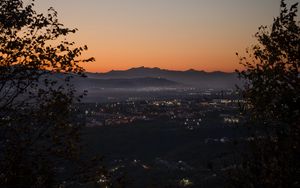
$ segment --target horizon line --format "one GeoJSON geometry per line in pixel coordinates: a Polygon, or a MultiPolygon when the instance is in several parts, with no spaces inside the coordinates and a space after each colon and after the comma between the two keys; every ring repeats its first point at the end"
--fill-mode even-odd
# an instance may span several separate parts
{"type": "Polygon", "coordinates": [[[210,71],[200,70],[192,68],[183,70],[177,69],[168,69],[157,67],[152,67],[140,66],[136,66],[138,67],[133,67],[125,69],[113,69],[106,71],[89,71],[85,70],[85,72],[92,73],[107,73],[117,71],[126,71],[134,69],[142,69],[140,68],[149,69],[157,69],[169,71],[188,72],[186,71],[189,71],[203,72],[210,73],[218,72],[229,73],[235,73],[235,69],[234,71],[226,71],[218,70],[210,71]]]}

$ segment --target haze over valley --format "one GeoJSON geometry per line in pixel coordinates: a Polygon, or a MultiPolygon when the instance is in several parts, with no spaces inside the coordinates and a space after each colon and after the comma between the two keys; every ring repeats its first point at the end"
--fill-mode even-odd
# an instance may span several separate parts
{"type": "Polygon", "coordinates": [[[133,97],[137,97],[164,96],[173,95],[177,93],[186,94],[195,91],[206,90],[210,89],[217,90],[223,90],[234,89],[241,83],[236,73],[228,73],[219,71],[217,72],[211,72],[199,71],[191,69],[186,71],[177,71],[155,68],[138,67],[122,71],[112,71],[105,73],[86,73],[87,78],[75,77],[74,81],[73,81],[78,91],[87,90],[88,94],[84,100],[90,101],[91,100],[97,100],[97,95],[100,99],[111,97],[117,98],[122,96],[133,97]]]}

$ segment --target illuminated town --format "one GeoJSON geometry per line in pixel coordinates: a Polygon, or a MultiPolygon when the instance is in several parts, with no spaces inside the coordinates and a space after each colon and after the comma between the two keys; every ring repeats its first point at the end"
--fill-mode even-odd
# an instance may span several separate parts
{"type": "Polygon", "coordinates": [[[209,90],[183,92],[175,97],[158,96],[154,97],[136,97],[132,96],[125,99],[119,100],[115,98],[111,101],[92,103],[82,103],[77,105],[77,112],[82,119],[86,122],[86,138],[88,147],[95,153],[99,153],[104,156],[105,163],[109,166],[110,172],[118,177],[125,172],[129,179],[135,177],[133,183],[134,187],[138,187],[148,181],[154,183],[173,186],[186,187],[196,187],[200,185],[215,186],[215,184],[222,183],[222,175],[226,170],[231,168],[230,160],[234,154],[235,142],[241,143],[250,138],[243,134],[244,128],[242,125],[243,119],[239,112],[239,105],[244,102],[234,90],[228,90],[216,91],[211,89],[209,90]],[[235,135],[239,131],[239,136],[235,135]],[[198,160],[202,158],[206,160],[198,160]]]}

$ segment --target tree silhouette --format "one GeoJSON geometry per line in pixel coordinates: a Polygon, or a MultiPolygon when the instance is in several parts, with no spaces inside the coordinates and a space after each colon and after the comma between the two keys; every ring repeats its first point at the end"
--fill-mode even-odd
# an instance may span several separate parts
{"type": "Polygon", "coordinates": [[[240,62],[246,70],[238,71],[240,77],[246,81],[245,87],[240,90],[246,102],[242,109],[245,115],[249,119],[248,123],[255,128],[254,138],[250,145],[250,153],[243,159],[243,164],[233,171],[231,178],[232,187],[300,187],[299,179],[300,175],[299,161],[300,117],[300,77],[299,73],[300,67],[300,27],[297,21],[297,10],[298,3],[294,4],[289,8],[284,0],[281,3],[280,15],[275,18],[271,28],[265,26],[261,26],[255,36],[259,43],[246,51],[249,56],[240,58],[240,62]]]}
{"type": "Polygon", "coordinates": [[[81,62],[89,62],[94,60],[93,58],[87,59],[79,59],[82,53],[87,47],[76,47],[74,42],[67,41],[68,34],[76,33],[76,29],[68,29],[57,20],[57,13],[53,8],[49,9],[46,15],[37,13],[33,8],[35,4],[33,0],[26,5],[20,0],[0,0],[0,7],[0,187],[53,187],[72,186],[81,181],[91,181],[95,178],[104,177],[103,170],[91,171],[95,166],[87,166],[84,170],[80,165],[80,130],[83,124],[77,118],[74,103],[78,99],[77,94],[70,81],[73,75],[82,76],[84,69],[78,64],[81,62]]]}

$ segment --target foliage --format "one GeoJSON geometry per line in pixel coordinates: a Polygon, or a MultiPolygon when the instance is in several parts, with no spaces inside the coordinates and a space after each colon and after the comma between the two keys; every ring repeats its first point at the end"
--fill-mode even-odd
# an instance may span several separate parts
{"type": "Polygon", "coordinates": [[[244,160],[242,165],[233,173],[231,178],[233,187],[300,187],[299,151],[300,111],[300,77],[299,73],[300,67],[300,26],[297,20],[297,3],[288,8],[287,4],[282,0],[280,15],[274,19],[274,23],[270,29],[265,26],[261,26],[255,36],[259,43],[246,51],[249,57],[240,57],[240,63],[244,66],[245,70],[238,72],[241,78],[245,80],[246,84],[241,90],[243,96],[246,102],[242,109],[245,115],[249,118],[249,122],[255,129],[255,134],[250,146],[250,152],[244,160]]]}
{"type": "MultiPolygon", "coordinates": [[[[26,5],[20,0],[0,0],[0,187],[55,187],[73,185],[77,182],[94,180],[80,167],[80,131],[83,124],[77,118],[74,103],[78,98],[75,90],[70,81],[72,75],[82,76],[84,70],[78,63],[93,61],[93,58],[87,59],[79,59],[82,53],[87,47],[75,47],[75,43],[67,40],[68,35],[76,32],[76,29],[68,29],[57,20],[57,13],[53,8],[49,9],[47,15],[39,14],[33,9],[34,5],[33,0],[26,5]]],[[[93,174],[103,176],[101,167],[98,172],[93,174]]]]}

